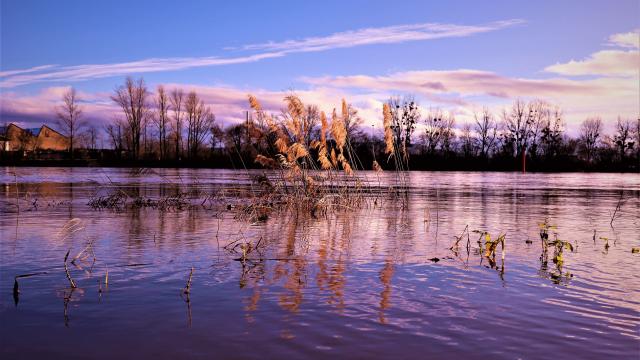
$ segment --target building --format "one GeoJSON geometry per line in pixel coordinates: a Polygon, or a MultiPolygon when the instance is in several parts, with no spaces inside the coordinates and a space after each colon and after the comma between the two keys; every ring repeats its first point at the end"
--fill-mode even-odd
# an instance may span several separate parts
{"type": "Polygon", "coordinates": [[[24,129],[12,123],[5,127],[0,127],[0,147],[5,151],[40,151],[44,150],[57,151],[66,151],[69,147],[69,138],[63,135],[46,125],[42,125],[40,128],[24,129]]]}

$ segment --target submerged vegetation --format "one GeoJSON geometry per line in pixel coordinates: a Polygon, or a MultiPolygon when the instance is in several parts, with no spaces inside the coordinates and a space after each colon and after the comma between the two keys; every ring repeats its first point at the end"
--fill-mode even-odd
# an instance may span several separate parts
{"type": "Polygon", "coordinates": [[[565,249],[574,252],[574,246],[568,241],[562,240],[558,238],[558,233],[554,231],[558,228],[554,225],[549,224],[546,218],[544,222],[539,224],[540,232],[540,236],[542,247],[542,252],[540,257],[541,267],[541,271],[547,273],[554,282],[559,282],[574,277],[571,273],[567,272],[563,273],[564,258],[563,254],[565,249]],[[556,267],[555,272],[553,271],[547,272],[548,256],[549,247],[553,249],[553,256],[552,260],[556,267]],[[549,237],[550,230],[554,230],[553,234],[554,238],[551,240],[549,237]]]}

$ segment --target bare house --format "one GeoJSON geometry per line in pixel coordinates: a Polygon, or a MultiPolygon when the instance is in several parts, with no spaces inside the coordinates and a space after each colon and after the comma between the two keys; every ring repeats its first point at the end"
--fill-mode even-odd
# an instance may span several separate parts
{"type": "Polygon", "coordinates": [[[52,129],[46,125],[42,125],[40,128],[24,129],[12,123],[5,127],[0,127],[0,147],[5,151],[32,151],[41,150],[64,151],[68,150],[69,146],[69,138],[52,129]]]}

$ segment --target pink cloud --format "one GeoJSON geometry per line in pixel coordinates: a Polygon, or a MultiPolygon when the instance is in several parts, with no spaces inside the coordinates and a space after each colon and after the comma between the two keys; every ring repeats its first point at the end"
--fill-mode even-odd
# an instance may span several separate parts
{"type": "Polygon", "coordinates": [[[588,58],[581,60],[572,60],[566,63],[559,63],[546,67],[545,71],[568,76],[595,75],[606,76],[637,76],[640,71],[640,51],[636,50],[625,51],[619,50],[603,50],[590,55],[588,58]]]}
{"type": "Polygon", "coordinates": [[[608,44],[623,49],[608,50],[604,50],[596,52],[581,60],[571,60],[565,63],[559,63],[546,67],[544,71],[569,76],[581,76],[585,75],[602,76],[633,76],[637,77],[640,73],[640,28],[630,32],[614,34],[609,37],[608,44]]]}
{"type": "Polygon", "coordinates": [[[630,32],[614,34],[609,37],[609,44],[615,46],[623,47],[628,48],[640,48],[640,27],[630,32]]]}
{"type": "MultiPolygon", "coordinates": [[[[589,116],[599,115],[612,121],[619,116],[635,118],[640,111],[640,100],[637,79],[620,77],[575,80],[559,78],[543,79],[509,78],[492,72],[462,69],[449,71],[411,71],[379,76],[361,75],[302,79],[308,87],[294,92],[306,103],[317,105],[327,113],[340,106],[341,99],[345,98],[357,108],[367,127],[381,125],[381,106],[391,95],[414,94],[426,113],[429,107],[440,107],[456,115],[460,124],[472,120],[473,110],[488,104],[497,114],[503,108],[509,106],[515,98],[540,98],[562,107],[569,127],[575,129],[582,120],[589,116]]],[[[187,91],[196,91],[206,104],[211,107],[219,123],[226,125],[243,121],[245,112],[248,108],[247,96],[250,92],[258,98],[266,110],[277,113],[284,107],[283,99],[290,91],[275,91],[257,88],[243,88],[221,85],[213,86],[173,83],[165,83],[165,89],[181,88],[187,91]]],[[[0,114],[11,121],[45,122],[53,123],[55,110],[66,87],[49,87],[34,95],[26,95],[13,92],[4,93],[0,103],[0,114]]],[[[79,93],[85,110],[85,118],[101,126],[121,115],[121,111],[109,98],[110,93],[79,93]]],[[[149,85],[149,89],[154,92],[155,86],[149,85]]]]}

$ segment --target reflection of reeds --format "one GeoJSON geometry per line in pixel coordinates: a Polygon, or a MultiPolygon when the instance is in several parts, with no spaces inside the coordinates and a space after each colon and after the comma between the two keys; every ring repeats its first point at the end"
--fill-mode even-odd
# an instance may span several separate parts
{"type": "Polygon", "coordinates": [[[386,322],[384,311],[390,307],[391,303],[391,291],[392,289],[391,282],[394,272],[394,264],[392,259],[388,259],[379,274],[379,278],[383,286],[383,290],[380,294],[380,304],[379,319],[380,323],[385,324],[386,322]]]}

